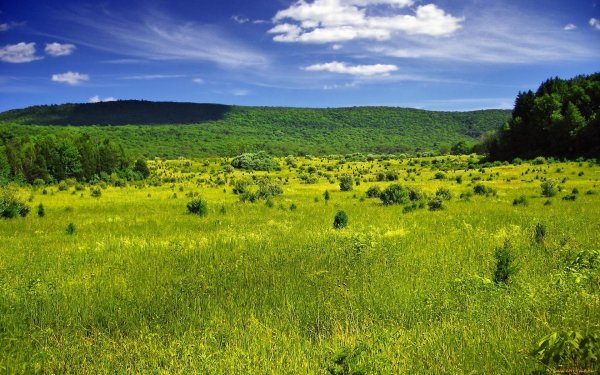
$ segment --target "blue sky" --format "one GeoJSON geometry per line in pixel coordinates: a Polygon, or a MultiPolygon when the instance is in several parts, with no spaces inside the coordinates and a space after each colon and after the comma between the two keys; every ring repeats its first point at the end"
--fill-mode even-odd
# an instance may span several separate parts
{"type": "Polygon", "coordinates": [[[534,89],[545,79],[554,76],[566,78],[600,71],[600,5],[598,0],[465,0],[254,0],[174,0],[170,1],[146,0],[72,0],[50,1],[28,0],[0,0],[0,111],[29,105],[126,99],[202,102],[247,105],[311,107],[330,107],[372,105],[412,107],[436,110],[466,110],[488,108],[511,108],[516,95],[520,90],[534,89]]]}

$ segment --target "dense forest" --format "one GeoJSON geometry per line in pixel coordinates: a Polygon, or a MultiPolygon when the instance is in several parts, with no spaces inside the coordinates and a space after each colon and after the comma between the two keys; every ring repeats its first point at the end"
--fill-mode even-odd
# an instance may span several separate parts
{"type": "Polygon", "coordinates": [[[128,153],[153,157],[174,158],[178,157],[233,156],[248,152],[265,151],[273,155],[304,154],[322,155],[360,152],[367,153],[410,153],[430,151],[449,151],[457,142],[469,146],[475,144],[481,135],[499,129],[510,117],[510,111],[496,110],[465,112],[436,112],[413,109],[382,107],[362,107],[327,109],[248,107],[185,103],[162,103],[135,101],[121,101],[105,103],[40,106],[0,113],[0,129],[18,136],[44,134],[107,137],[118,140],[128,153]]]}
{"type": "Polygon", "coordinates": [[[538,156],[546,156],[572,158],[581,156],[600,158],[600,72],[587,76],[579,76],[569,80],[553,78],[543,82],[535,93],[531,91],[522,92],[517,96],[511,119],[500,129],[495,137],[489,139],[486,146],[492,160],[511,160],[515,158],[532,158],[538,156]]]}
{"type": "Polygon", "coordinates": [[[16,137],[10,134],[0,133],[0,184],[12,180],[35,183],[55,182],[68,179],[91,181],[96,180],[108,180],[115,177],[110,175],[116,174],[117,178],[132,180],[142,179],[148,176],[149,170],[144,160],[133,161],[127,157],[122,147],[107,139],[94,139],[88,135],[59,137],[53,135],[33,137],[16,137]]]}

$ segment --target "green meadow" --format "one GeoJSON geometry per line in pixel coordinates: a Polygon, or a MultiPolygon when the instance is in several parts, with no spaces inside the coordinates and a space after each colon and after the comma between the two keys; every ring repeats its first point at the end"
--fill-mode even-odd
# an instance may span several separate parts
{"type": "Polygon", "coordinates": [[[0,220],[0,373],[52,373],[94,374],[135,373],[272,374],[522,374],[556,371],[599,371],[593,348],[569,351],[569,340],[549,341],[559,360],[545,360],[539,343],[554,333],[563,338],[574,332],[592,340],[600,326],[600,166],[593,161],[563,162],[540,160],[518,164],[478,165],[476,155],[427,158],[345,160],[340,157],[277,158],[279,170],[256,172],[233,169],[228,158],[148,161],[152,175],[144,181],[89,184],[68,181],[59,185],[17,187],[17,194],[31,209],[28,216],[0,220]],[[387,205],[366,192],[375,185],[383,190],[394,183],[419,193],[417,200],[387,205]],[[283,194],[243,201],[234,191],[240,180],[253,186],[263,180],[281,187],[283,194]],[[186,206],[196,196],[205,200],[209,212],[203,216],[189,213],[186,206]],[[504,279],[498,280],[499,249],[510,255],[504,279]],[[337,230],[332,224],[339,210],[347,213],[348,225],[337,230]],[[341,192],[339,178],[350,175],[352,190],[341,192]],[[543,196],[542,182],[550,182],[554,196],[543,196]],[[44,216],[37,215],[41,203],[44,216]]]}

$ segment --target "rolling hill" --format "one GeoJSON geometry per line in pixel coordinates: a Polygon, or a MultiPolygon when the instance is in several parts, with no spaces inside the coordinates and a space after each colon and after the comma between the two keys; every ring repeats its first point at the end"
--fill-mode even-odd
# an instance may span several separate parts
{"type": "Polygon", "coordinates": [[[325,155],[355,153],[397,153],[427,151],[449,146],[460,141],[475,142],[483,133],[499,129],[510,117],[510,110],[486,110],[467,112],[438,112],[404,108],[384,107],[362,107],[323,109],[231,106],[215,104],[133,101],[128,100],[102,103],[36,106],[0,113],[0,132],[17,136],[33,136],[70,133],[107,137],[119,141],[128,152],[149,157],[188,157],[233,155],[248,151],[264,150],[276,155],[299,154],[325,155]]]}

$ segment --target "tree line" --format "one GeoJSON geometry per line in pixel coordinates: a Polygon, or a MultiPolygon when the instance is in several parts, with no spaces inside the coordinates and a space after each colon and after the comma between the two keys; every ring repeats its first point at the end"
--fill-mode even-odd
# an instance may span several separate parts
{"type": "Polygon", "coordinates": [[[108,179],[111,174],[116,173],[122,178],[132,180],[145,179],[150,173],[144,160],[133,160],[128,157],[121,146],[107,138],[101,139],[94,138],[86,134],[77,136],[67,135],[58,136],[54,135],[16,137],[10,133],[1,133],[0,138],[0,182],[14,181],[32,183],[39,181],[46,183],[52,183],[71,178],[82,181],[92,181],[102,179],[108,179]]]}
{"type": "Polygon", "coordinates": [[[583,75],[567,80],[556,78],[549,79],[542,83],[534,94],[534,91],[520,92],[517,96],[510,120],[493,136],[484,141],[484,146],[492,160],[511,160],[518,157],[531,159],[538,156],[571,158],[580,157],[600,158],[600,72],[590,75],[583,75]]]}

